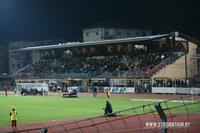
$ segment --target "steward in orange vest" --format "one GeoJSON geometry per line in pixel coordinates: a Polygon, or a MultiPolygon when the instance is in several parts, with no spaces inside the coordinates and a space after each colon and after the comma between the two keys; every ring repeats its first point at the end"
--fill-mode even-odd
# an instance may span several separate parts
{"type": "Polygon", "coordinates": [[[12,122],[12,127],[17,127],[17,112],[14,106],[12,110],[11,109],[9,116],[10,114],[11,124],[12,122]]]}

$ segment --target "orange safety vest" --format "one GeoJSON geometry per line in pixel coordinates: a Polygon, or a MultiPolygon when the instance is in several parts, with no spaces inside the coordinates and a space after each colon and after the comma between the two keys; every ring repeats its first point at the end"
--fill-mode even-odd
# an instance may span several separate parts
{"type": "Polygon", "coordinates": [[[16,109],[15,111],[11,111],[10,114],[11,122],[13,120],[17,120],[17,114],[16,109]]]}

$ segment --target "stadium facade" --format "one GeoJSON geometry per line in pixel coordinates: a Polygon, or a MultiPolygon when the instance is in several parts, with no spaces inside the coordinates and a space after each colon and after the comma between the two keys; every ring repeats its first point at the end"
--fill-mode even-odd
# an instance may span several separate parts
{"type": "Polygon", "coordinates": [[[116,27],[112,25],[110,27],[109,25],[105,26],[104,24],[100,24],[98,25],[90,26],[83,29],[83,42],[98,41],[111,39],[115,39],[128,38],[132,37],[147,36],[152,35],[152,31],[150,30],[128,28],[126,28],[118,26],[116,27]]]}

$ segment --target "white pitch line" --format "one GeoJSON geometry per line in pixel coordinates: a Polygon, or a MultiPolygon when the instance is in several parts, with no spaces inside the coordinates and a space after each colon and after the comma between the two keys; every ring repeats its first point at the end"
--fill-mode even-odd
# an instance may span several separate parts
{"type": "MultiPolygon", "coordinates": [[[[143,102],[141,101],[154,102],[162,102],[168,100],[166,99],[167,100],[159,99],[131,99],[130,100],[135,101],[139,101],[143,102]]],[[[171,101],[167,101],[170,102],[183,102],[180,100],[173,100],[171,101]]],[[[193,102],[195,101],[185,100],[183,101],[186,102],[193,102]]]]}

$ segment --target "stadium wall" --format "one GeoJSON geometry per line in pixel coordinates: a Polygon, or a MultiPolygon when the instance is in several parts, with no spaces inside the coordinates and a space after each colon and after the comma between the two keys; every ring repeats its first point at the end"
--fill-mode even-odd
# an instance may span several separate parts
{"type": "MultiPolygon", "coordinates": [[[[200,88],[188,88],[184,87],[186,88],[182,87],[152,87],[152,93],[157,94],[155,93],[164,94],[187,94],[196,95],[200,94],[200,88]]],[[[135,87],[104,87],[104,91],[105,93],[108,89],[109,88],[111,89],[109,90],[113,93],[135,93],[135,87]]]]}
{"type": "Polygon", "coordinates": [[[152,93],[153,93],[157,94],[155,93],[162,94],[188,94],[195,95],[200,94],[200,88],[191,88],[177,87],[152,87],[152,93]]]}

